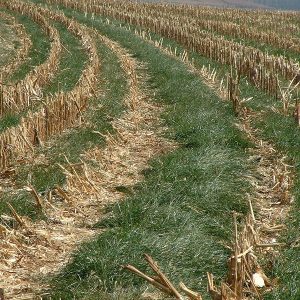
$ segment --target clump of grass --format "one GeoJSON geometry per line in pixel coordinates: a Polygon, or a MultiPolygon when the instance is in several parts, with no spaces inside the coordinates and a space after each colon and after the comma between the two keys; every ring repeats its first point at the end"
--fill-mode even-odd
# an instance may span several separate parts
{"type": "Polygon", "coordinates": [[[8,219],[4,217],[13,215],[8,205],[8,202],[17,212],[30,218],[34,221],[38,219],[44,219],[44,214],[41,209],[37,207],[32,196],[27,191],[23,190],[17,192],[7,191],[1,193],[0,208],[0,223],[4,224],[9,227],[13,228],[17,226],[17,222],[14,218],[8,219]]]}
{"type": "Polygon", "coordinates": [[[232,211],[246,213],[247,209],[243,195],[250,188],[241,175],[247,173],[248,166],[245,157],[245,149],[249,144],[233,123],[235,122],[230,104],[221,102],[215,94],[205,86],[197,76],[190,73],[184,65],[164,54],[124,29],[108,25],[100,18],[91,21],[81,14],[64,9],[68,16],[75,16],[78,20],[98,29],[130,50],[138,60],[146,63],[151,77],[148,84],[157,91],[157,99],[168,106],[163,116],[166,124],[170,128],[168,136],[181,144],[178,150],[153,160],[143,182],[137,186],[134,194],[123,202],[113,206],[109,210],[111,217],[100,221],[96,226],[106,228],[106,231],[94,240],[83,245],[76,253],[72,262],[52,282],[51,299],[93,299],[95,294],[100,293],[108,299],[135,299],[145,286],[144,282],[120,269],[120,265],[130,262],[143,270],[142,253],[147,252],[160,261],[161,266],[175,282],[181,280],[189,282],[190,286],[206,294],[206,271],[213,271],[219,279],[225,275],[228,252],[224,244],[230,241],[232,234],[232,224],[231,219],[232,211]]]}

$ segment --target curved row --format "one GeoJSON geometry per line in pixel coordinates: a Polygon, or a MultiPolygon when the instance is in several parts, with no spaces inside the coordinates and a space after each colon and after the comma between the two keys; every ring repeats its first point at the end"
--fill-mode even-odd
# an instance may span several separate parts
{"type": "Polygon", "coordinates": [[[2,86],[0,90],[0,117],[7,114],[21,111],[25,108],[32,106],[35,101],[39,101],[42,96],[42,86],[48,83],[53,78],[54,74],[58,67],[59,63],[61,48],[60,37],[58,31],[48,23],[46,19],[41,14],[36,11],[34,6],[17,0],[13,1],[7,2],[1,4],[10,10],[30,16],[36,23],[40,24],[43,29],[47,34],[51,42],[51,46],[48,59],[42,64],[34,68],[23,80],[11,85],[2,86]]]}
{"type": "Polygon", "coordinates": [[[2,19],[3,18],[8,21],[11,25],[17,36],[21,44],[18,48],[15,55],[14,56],[5,66],[1,67],[1,71],[2,81],[11,76],[14,71],[20,66],[27,57],[28,55],[29,50],[32,46],[32,44],[31,40],[27,34],[25,28],[21,23],[17,23],[16,19],[13,17],[9,15],[2,12],[0,14],[2,19]]]}
{"type": "Polygon", "coordinates": [[[253,47],[246,46],[242,44],[229,41],[213,35],[201,30],[196,26],[191,26],[184,23],[180,18],[174,19],[168,16],[159,18],[152,17],[158,13],[150,10],[145,15],[138,4],[129,3],[128,7],[117,2],[108,1],[95,5],[93,0],[87,1],[83,3],[66,0],[48,0],[49,3],[63,4],[75,9],[97,14],[111,17],[133,25],[148,29],[161,35],[175,40],[186,47],[220,63],[230,65],[237,69],[239,76],[246,76],[259,87],[266,92],[277,97],[280,93],[278,75],[291,80],[299,74],[299,63],[288,59],[282,56],[277,57],[263,52],[253,47]]]}
{"type": "MultiPolygon", "coordinates": [[[[55,197],[49,196],[51,200],[51,205],[44,197],[36,194],[49,221],[45,222],[41,221],[34,223],[20,216],[20,221],[24,220],[13,235],[10,228],[5,228],[5,235],[2,240],[3,248],[9,250],[6,259],[18,259],[22,255],[12,246],[18,242],[18,248],[27,250],[22,260],[22,264],[12,264],[15,272],[14,276],[9,276],[2,287],[9,299],[19,299],[23,297],[34,298],[41,288],[41,283],[36,278],[40,273],[40,269],[43,268],[43,275],[53,274],[53,271],[58,271],[68,260],[71,253],[75,250],[79,243],[93,236],[98,232],[87,226],[96,223],[99,218],[99,210],[94,208],[109,202],[111,203],[120,200],[120,193],[116,191],[112,192],[113,187],[125,181],[131,180],[133,184],[140,179],[140,172],[145,166],[151,154],[155,154],[163,146],[167,149],[172,147],[168,143],[154,135],[150,128],[146,130],[144,126],[156,121],[156,115],[159,111],[158,107],[150,105],[140,89],[137,73],[138,64],[127,52],[116,43],[94,31],[95,36],[110,50],[115,54],[120,62],[120,66],[127,75],[129,90],[124,99],[128,101],[127,105],[129,109],[125,116],[113,121],[118,133],[114,138],[107,140],[107,146],[103,149],[95,148],[83,153],[81,157],[88,162],[88,157],[92,155],[99,155],[102,164],[101,169],[110,175],[105,175],[84,163],[84,174],[77,173],[73,167],[67,173],[67,182],[66,191],[58,186],[54,191],[55,197]],[[19,237],[23,235],[27,236],[30,241],[31,249],[26,249],[26,245],[19,237]],[[133,169],[129,168],[124,164],[119,162],[125,159],[132,161],[133,169]],[[31,254],[42,248],[45,254],[37,257],[31,254]],[[131,137],[128,141],[119,137],[122,135],[131,137]],[[24,286],[28,287],[25,291],[21,290],[24,286]],[[26,230],[30,228],[30,237],[26,230]],[[46,237],[49,243],[43,243],[46,237]],[[147,145],[151,145],[151,150],[148,149],[147,145]],[[129,180],[127,173],[131,172],[129,180]],[[57,220],[56,224],[50,220],[57,220]],[[149,118],[150,113],[153,117],[149,118]]],[[[5,259],[4,261],[4,272],[8,269],[5,259]]],[[[52,18],[59,19],[54,14],[52,18]]]]}
{"type": "MultiPolygon", "coordinates": [[[[264,13],[249,16],[248,12],[240,11],[234,11],[237,13],[235,14],[228,15],[227,9],[222,13],[221,9],[183,6],[171,5],[162,5],[143,3],[138,3],[139,15],[146,15],[150,10],[152,18],[164,18],[181,19],[181,23],[189,26],[196,26],[197,28],[215,32],[221,34],[225,34],[230,36],[255,40],[260,42],[264,42],[287,50],[291,50],[296,52],[300,52],[300,39],[290,34],[292,25],[291,16],[290,14],[285,14],[284,21],[278,29],[285,23],[285,26],[289,25],[289,28],[282,32],[274,31],[274,16],[276,19],[276,14],[271,14],[272,30],[261,29],[257,26],[261,23],[265,24],[268,14],[264,13]],[[215,15],[220,16],[224,15],[224,17],[220,19],[215,19],[215,15]],[[264,20],[257,20],[263,16],[264,20]],[[246,20],[242,19],[241,16],[245,16],[246,20]],[[236,20],[236,14],[240,17],[236,20]]],[[[136,12],[137,8],[136,4],[126,3],[127,4],[115,2],[114,5],[128,12],[132,13],[136,12]]],[[[95,5],[105,7],[105,2],[104,4],[94,2],[95,5]]]]}
{"type": "MultiPolygon", "coordinates": [[[[249,280],[249,276],[244,271],[246,267],[254,274],[259,268],[264,275],[259,263],[268,254],[272,253],[274,255],[275,251],[270,242],[272,236],[275,241],[278,237],[277,231],[266,234],[265,228],[270,228],[276,224],[280,224],[282,212],[288,214],[292,197],[290,187],[293,181],[291,174],[292,167],[288,165],[285,157],[268,141],[262,140],[257,131],[252,127],[251,122],[258,113],[241,106],[239,113],[239,128],[246,133],[248,139],[256,146],[248,149],[250,155],[255,155],[263,157],[262,161],[257,162],[253,175],[249,176],[248,180],[255,188],[255,193],[251,193],[252,203],[249,199],[250,207],[250,213],[246,216],[240,231],[236,233],[236,240],[231,254],[227,280],[221,284],[221,291],[220,296],[225,299],[231,299],[235,298],[232,291],[237,289],[239,296],[247,298],[247,289],[245,289],[246,284],[249,280]],[[275,207],[271,200],[279,198],[282,205],[280,208],[275,207]],[[270,245],[269,249],[264,251],[260,249],[261,245],[270,245]],[[244,260],[239,261],[237,254],[244,253],[244,260]],[[252,205],[258,208],[254,215],[252,205]],[[270,219],[270,211],[275,212],[270,219]],[[276,213],[279,209],[281,213],[276,213]]],[[[216,80],[216,75],[214,70],[210,71],[204,66],[200,69],[195,68],[184,53],[177,56],[177,52],[173,53],[170,47],[165,47],[161,45],[161,41],[153,40],[144,32],[140,32],[136,30],[135,33],[145,40],[169,55],[180,60],[186,64],[193,73],[199,74],[203,81],[217,93],[222,100],[228,100],[226,95],[230,94],[230,86],[224,87],[222,81],[216,80]]],[[[253,282],[251,280],[249,284],[259,297],[260,293],[253,282]]],[[[270,279],[265,276],[266,285],[271,285],[270,279]]],[[[215,289],[213,284],[209,286],[210,291],[215,289]]]]}
{"type": "Polygon", "coordinates": [[[78,82],[74,89],[67,93],[59,92],[52,96],[48,96],[42,99],[43,107],[35,112],[29,112],[26,117],[22,118],[18,126],[10,128],[3,132],[0,136],[0,170],[4,170],[15,159],[21,156],[25,156],[34,150],[34,146],[39,145],[54,135],[62,133],[67,128],[69,128],[81,122],[81,113],[85,110],[88,105],[88,99],[94,93],[94,89],[96,82],[96,76],[99,70],[99,60],[94,42],[90,36],[87,29],[83,26],[74,21],[67,18],[62,14],[57,14],[45,9],[39,8],[39,14],[42,13],[66,25],[70,31],[77,35],[81,40],[84,47],[89,54],[89,61],[78,82]]]}

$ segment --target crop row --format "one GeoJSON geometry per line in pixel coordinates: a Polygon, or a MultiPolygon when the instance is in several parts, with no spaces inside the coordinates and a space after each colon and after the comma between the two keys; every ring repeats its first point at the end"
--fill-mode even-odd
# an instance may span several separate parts
{"type": "Polygon", "coordinates": [[[1,68],[1,81],[3,84],[3,81],[7,78],[12,75],[12,74],[22,63],[25,60],[32,45],[31,40],[28,36],[24,27],[21,23],[17,23],[16,19],[8,14],[2,13],[0,13],[1,18],[8,21],[9,23],[12,27],[17,36],[20,43],[20,45],[17,50],[15,55],[14,56],[6,65],[1,68]]]}
{"type": "Polygon", "coordinates": [[[32,106],[37,101],[41,101],[42,95],[42,86],[48,83],[53,78],[54,74],[58,67],[61,49],[60,37],[58,31],[48,23],[48,22],[41,14],[36,11],[32,5],[18,1],[11,1],[0,4],[3,5],[8,9],[22,14],[26,14],[42,27],[51,41],[51,47],[49,55],[46,61],[42,64],[37,66],[22,80],[16,83],[12,83],[11,85],[2,85],[0,91],[0,116],[21,111],[28,107],[32,106]]]}
{"type": "MultiPolygon", "coordinates": [[[[223,18],[215,20],[214,17],[215,15],[219,16],[223,15],[219,10],[204,8],[190,8],[186,6],[159,5],[159,8],[155,5],[144,3],[146,4],[123,3],[116,2],[113,4],[123,11],[125,10],[129,13],[135,13],[138,8],[140,15],[145,15],[151,10],[151,17],[155,19],[164,18],[175,20],[180,18],[182,24],[186,24],[189,27],[193,26],[199,29],[203,29],[223,35],[227,35],[235,37],[248,39],[266,43],[277,47],[298,52],[300,51],[300,39],[290,34],[291,30],[284,31],[284,34],[275,30],[273,25],[271,31],[267,30],[260,30],[258,25],[265,22],[267,20],[258,20],[257,17],[250,19],[241,21],[241,15],[245,15],[245,13],[239,12],[239,20],[235,22],[235,18],[233,15],[227,16],[229,12],[225,10],[223,18]]],[[[92,4],[96,6],[108,7],[107,3],[96,3],[92,4]]],[[[288,24],[293,27],[288,17],[284,19],[284,24],[288,24]]],[[[265,16],[265,14],[258,14],[261,19],[261,15],[265,16]]],[[[274,25],[274,21],[272,18],[271,20],[274,25]]]]}
{"type": "MultiPolygon", "coordinates": [[[[96,76],[99,70],[99,60],[94,42],[89,34],[88,29],[74,21],[67,18],[62,14],[57,14],[48,10],[31,6],[32,13],[37,16],[45,15],[50,18],[64,24],[68,30],[80,38],[83,46],[89,54],[89,61],[81,75],[81,76],[73,90],[67,93],[59,92],[41,99],[43,106],[35,112],[29,111],[27,115],[21,119],[19,125],[14,127],[9,128],[0,135],[0,170],[5,169],[15,159],[21,156],[25,156],[33,151],[35,146],[40,145],[54,135],[60,134],[67,128],[80,124],[81,120],[81,115],[88,105],[88,100],[93,93],[96,82],[96,76]]],[[[25,5],[20,2],[19,6],[25,5]]]]}
{"type": "Polygon", "coordinates": [[[108,16],[125,22],[132,25],[144,28],[168,38],[173,39],[186,47],[220,63],[232,66],[237,70],[239,77],[243,76],[247,76],[251,82],[269,94],[277,97],[280,93],[280,77],[291,80],[299,75],[299,63],[286,58],[282,56],[276,56],[270,55],[253,47],[246,46],[242,44],[226,40],[224,38],[215,36],[194,26],[185,23],[184,19],[179,17],[175,19],[166,15],[162,17],[154,17],[158,13],[152,10],[145,11],[137,4],[128,3],[128,9],[126,5],[118,2],[103,1],[100,6],[92,0],[76,2],[67,0],[49,0],[48,3],[58,4],[62,4],[72,8],[90,13],[108,16]],[[135,11],[132,9],[135,4],[135,11]]]}

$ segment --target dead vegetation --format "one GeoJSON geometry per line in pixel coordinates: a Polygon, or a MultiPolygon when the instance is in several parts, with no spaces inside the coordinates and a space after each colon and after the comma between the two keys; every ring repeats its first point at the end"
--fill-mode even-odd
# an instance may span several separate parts
{"type": "MultiPolygon", "coordinates": [[[[35,16],[47,24],[45,17],[61,22],[72,32],[81,38],[83,44],[90,57],[89,62],[74,90],[69,93],[59,93],[43,100],[45,104],[42,109],[23,118],[18,127],[11,128],[0,135],[1,159],[1,169],[5,170],[17,157],[34,155],[34,146],[41,146],[54,135],[62,133],[65,129],[81,123],[81,114],[88,106],[88,98],[95,93],[95,86],[100,65],[94,41],[95,36],[117,54],[123,68],[128,76],[129,93],[124,100],[128,108],[126,115],[112,122],[116,135],[105,135],[106,148],[94,148],[82,154],[82,162],[75,166],[66,159],[66,163],[60,166],[67,178],[67,184],[63,187],[58,186],[46,196],[39,195],[33,186],[24,187],[35,198],[37,208],[41,208],[47,217],[46,221],[33,222],[17,213],[13,206],[10,206],[11,215],[2,217],[7,221],[13,219],[19,225],[13,229],[4,225],[0,226],[2,256],[0,276],[3,280],[2,286],[8,299],[32,299],[37,292],[45,288],[40,281],[40,275],[52,274],[64,266],[78,244],[100,232],[89,228],[99,219],[99,208],[122,199],[123,194],[117,190],[119,186],[131,187],[142,179],[140,172],[146,165],[150,157],[174,149],[176,145],[160,137],[165,129],[161,127],[159,116],[162,107],[150,103],[145,83],[139,76],[137,70],[143,67],[116,43],[59,14],[39,7],[35,12],[35,16]]],[[[146,25],[160,33],[167,31],[168,35],[177,34],[180,42],[216,60],[233,65],[233,69],[226,79],[218,80],[216,70],[203,66],[199,71],[189,60],[187,50],[180,54],[170,48],[164,48],[161,41],[151,41],[145,32],[135,32],[162,50],[187,64],[191,71],[196,73],[225,100],[230,100],[237,116],[239,128],[247,134],[248,138],[255,146],[249,150],[249,159],[256,165],[253,174],[247,178],[254,188],[254,194],[249,196],[250,213],[239,226],[234,214],[234,238],[228,263],[228,276],[218,287],[214,282],[212,274],[208,274],[208,287],[212,300],[225,299],[262,299],[262,294],[272,288],[276,283],[276,279],[271,280],[265,274],[260,262],[261,257],[273,257],[283,245],[277,241],[281,231],[284,227],[283,221],[288,213],[292,198],[290,191],[293,184],[292,167],[287,163],[287,159],[268,142],[261,140],[258,133],[251,124],[254,119],[262,116],[245,107],[246,100],[241,98],[239,91],[239,78],[241,74],[246,75],[258,87],[282,100],[283,104],[283,113],[289,113],[290,103],[289,93],[292,88],[285,93],[281,89],[277,75],[272,72],[279,72],[286,78],[296,78],[297,66],[281,57],[277,58],[250,49],[213,38],[201,42],[198,36],[191,40],[194,33],[178,31],[179,26],[171,27],[160,21],[158,29],[152,23],[146,25]],[[257,60],[261,61],[259,67],[253,74],[257,60]]],[[[191,290],[184,284],[180,282],[180,291],[173,285],[152,258],[146,254],[146,260],[156,276],[146,274],[128,264],[125,268],[143,278],[161,291],[177,299],[202,299],[200,294],[191,290]]],[[[298,101],[294,108],[293,116],[300,126],[300,109],[298,101]]],[[[135,24],[148,23],[149,19],[142,21],[135,15],[130,14],[131,21],[135,24]]],[[[43,67],[36,72],[43,77],[31,81],[33,86],[47,74],[43,67]]],[[[58,35],[48,27],[54,37],[56,47],[60,48],[58,35]]],[[[118,17],[128,21],[128,15],[124,12],[118,17]]],[[[49,63],[48,68],[57,64],[58,58],[53,56],[53,65],[49,63]]],[[[26,7],[17,2],[12,3],[19,9],[26,7]]],[[[84,6],[86,10],[94,11],[96,7],[84,6]]],[[[116,8],[113,9],[105,14],[116,14],[116,8]]],[[[9,99],[3,95],[1,99],[9,99]]],[[[28,93],[32,96],[32,90],[28,93]]]]}
{"type": "MultiPolygon", "coordinates": [[[[0,81],[2,85],[4,80],[13,74],[12,73],[27,59],[28,52],[31,47],[31,40],[27,34],[25,29],[22,24],[17,22],[15,18],[2,12],[0,14],[0,18],[7,21],[12,31],[16,34],[16,38],[14,43],[19,42],[20,44],[17,49],[14,49],[15,45],[11,44],[11,51],[16,51],[15,52],[13,58],[9,60],[6,64],[1,67],[1,77],[0,81]]],[[[5,47],[7,47],[11,43],[7,40],[3,39],[5,47]]],[[[10,38],[15,37],[11,32],[10,38]]]]}
{"type": "Polygon", "coordinates": [[[164,130],[160,125],[159,116],[160,108],[150,103],[148,94],[144,92],[145,86],[138,73],[139,65],[130,55],[117,44],[102,36],[97,35],[109,48],[117,54],[122,66],[126,72],[130,89],[125,101],[128,107],[128,112],[121,118],[113,121],[113,126],[117,132],[116,136],[106,135],[106,148],[95,148],[82,155],[82,164],[74,166],[66,159],[66,163],[61,166],[67,177],[67,184],[63,187],[58,186],[46,196],[39,195],[32,186],[25,187],[36,201],[36,206],[42,208],[47,217],[47,221],[32,222],[23,216],[18,215],[16,211],[11,207],[12,216],[6,218],[14,218],[19,225],[14,230],[2,225],[2,238],[1,245],[4,258],[1,262],[1,282],[7,299],[32,299],[37,292],[47,287],[41,284],[40,279],[41,275],[52,274],[62,268],[68,260],[71,254],[80,243],[96,234],[100,230],[93,230],[88,227],[99,220],[99,210],[108,204],[120,200],[124,195],[115,188],[119,186],[132,186],[142,179],[141,170],[145,168],[150,157],[174,148],[173,144],[158,136],[159,132],[164,130]]]}
{"type": "MultiPolygon", "coordinates": [[[[228,275],[218,288],[215,284],[211,273],[207,275],[209,292],[213,300],[226,299],[230,300],[257,299],[262,299],[264,293],[271,289],[277,283],[277,279],[269,279],[265,274],[259,261],[265,259],[272,261],[284,244],[277,242],[281,232],[285,227],[283,223],[288,213],[293,199],[291,193],[293,182],[293,168],[288,163],[286,157],[276,151],[270,143],[261,139],[258,132],[250,125],[254,118],[262,118],[260,114],[252,111],[245,106],[245,100],[240,98],[240,93],[238,88],[239,80],[232,73],[227,76],[227,80],[217,78],[216,70],[203,66],[199,71],[189,59],[186,51],[180,53],[170,47],[164,47],[161,41],[152,40],[151,36],[143,31],[135,31],[135,33],[163,51],[188,65],[192,72],[197,74],[225,101],[231,101],[235,112],[239,120],[238,127],[247,134],[248,139],[256,146],[249,149],[249,160],[255,164],[253,175],[246,177],[253,187],[253,194],[248,195],[250,213],[240,225],[237,224],[237,216],[234,214],[234,238],[231,248],[232,253],[228,263],[228,275]]],[[[202,298],[200,294],[187,288],[184,284],[180,282],[181,294],[165,277],[151,257],[146,254],[146,260],[158,277],[147,275],[130,265],[125,266],[126,269],[141,277],[164,293],[179,299],[185,299],[183,295],[191,299],[201,300],[202,298]]]]}

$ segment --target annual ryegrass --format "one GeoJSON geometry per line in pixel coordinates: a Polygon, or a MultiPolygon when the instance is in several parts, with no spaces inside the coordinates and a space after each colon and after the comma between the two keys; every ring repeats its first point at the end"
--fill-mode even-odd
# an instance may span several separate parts
{"type": "MultiPolygon", "coordinates": [[[[27,183],[29,177],[31,183],[40,193],[44,194],[57,185],[62,185],[65,181],[65,176],[57,164],[62,164],[66,163],[65,156],[72,162],[80,162],[80,154],[91,147],[105,144],[104,139],[92,131],[97,131],[103,134],[114,131],[110,124],[111,119],[119,116],[125,109],[124,104],[122,100],[127,91],[127,85],[124,73],[120,67],[117,57],[104,45],[99,42],[97,44],[98,53],[101,60],[101,73],[99,76],[99,87],[101,94],[98,98],[90,99],[90,108],[84,115],[85,122],[82,126],[68,131],[61,136],[52,141],[49,147],[43,147],[37,150],[37,156],[42,156],[46,158],[41,164],[37,162],[32,165],[21,165],[16,168],[17,173],[15,177],[16,187],[22,189],[27,183]]],[[[43,217],[34,205],[32,196],[27,191],[22,190],[15,193],[8,191],[1,196],[0,209],[0,215],[9,212],[8,207],[6,202],[12,202],[17,212],[22,215],[26,215],[33,219],[43,217]]],[[[72,69],[75,73],[79,70],[72,69]]]]}
{"type": "MultiPolygon", "coordinates": [[[[176,140],[182,145],[177,151],[154,160],[146,174],[145,182],[136,187],[135,193],[120,204],[109,208],[111,217],[101,220],[97,226],[107,228],[106,232],[91,242],[83,245],[75,255],[73,260],[59,276],[53,280],[52,299],[115,299],[138,299],[139,292],[146,287],[142,281],[120,270],[119,265],[129,262],[142,267],[141,257],[143,252],[148,252],[158,259],[166,272],[176,281],[185,280],[198,290],[205,289],[204,276],[206,271],[214,271],[220,279],[224,274],[227,251],[220,243],[228,243],[231,236],[230,211],[235,210],[245,213],[245,205],[241,199],[247,186],[240,175],[245,173],[244,149],[249,146],[239,132],[232,125],[233,121],[231,109],[228,104],[222,103],[193,75],[188,72],[181,64],[165,56],[155,49],[123,29],[107,25],[99,18],[94,21],[84,18],[82,14],[73,13],[69,10],[64,10],[70,15],[75,16],[83,22],[96,27],[131,50],[137,58],[148,63],[151,78],[149,84],[158,90],[158,98],[169,106],[163,117],[170,128],[169,136],[176,140]]],[[[272,271],[274,276],[280,276],[280,285],[271,294],[265,295],[266,299],[296,299],[300,298],[299,281],[300,272],[298,263],[300,256],[298,234],[300,219],[297,213],[300,202],[299,179],[300,174],[299,139],[299,131],[291,117],[285,117],[270,110],[275,100],[242,81],[241,86],[242,97],[255,97],[248,104],[252,109],[265,110],[264,119],[256,122],[255,126],[260,129],[263,137],[270,140],[290,158],[295,167],[296,176],[294,189],[295,201],[291,215],[287,222],[288,228],[283,239],[288,245],[276,262],[272,271]]],[[[218,67],[220,65],[193,54],[199,64],[203,63],[218,67]]],[[[223,73],[227,67],[222,67],[223,73]]]]}
{"type": "Polygon", "coordinates": [[[249,187],[242,175],[247,173],[247,166],[245,150],[249,145],[234,124],[233,112],[229,104],[221,101],[197,76],[189,72],[183,64],[167,56],[154,47],[124,29],[108,25],[100,17],[92,21],[82,15],[65,10],[68,16],[75,16],[78,20],[96,28],[128,49],[139,60],[147,64],[150,77],[149,86],[157,91],[157,100],[167,105],[163,118],[170,129],[167,135],[181,144],[176,151],[152,160],[149,169],[145,172],[145,180],[136,187],[134,194],[121,203],[109,208],[110,217],[100,220],[97,226],[106,228],[105,232],[90,242],[85,244],[78,250],[70,264],[52,282],[51,299],[96,299],[99,294],[103,295],[103,299],[138,299],[139,292],[145,288],[144,282],[132,275],[119,269],[121,264],[131,263],[143,269],[141,257],[144,252],[151,254],[159,261],[163,269],[175,282],[182,280],[206,295],[206,271],[213,271],[219,280],[225,276],[228,251],[224,244],[228,244],[232,236],[232,211],[244,213],[248,210],[243,196],[249,187]]]}
{"type": "Polygon", "coordinates": [[[15,55],[16,49],[20,47],[20,41],[14,30],[12,30],[10,22],[5,19],[0,19],[0,34],[2,42],[0,45],[0,67],[5,66],[15,55]]]}
{"type": "Polygon", "coordinates": [[[24,79],[27,74],[34,69],[34,67],[43,63],[47,58],[49,53],[50,47],[50,42],[48,37],[42,29],[39,24],[35,23],[31,18],[25,15],[19,14],[6,9],[0,9],[14,16],[18,20],[16,21],[24,25],[25,29],[31,40],[32,46],[28,54],[28,58],[12,75],[8,80],[15,82],[24,79]]]}
{"type": "Polygon", "coordinates": [[[88,56],[85,50],[82,45],[82,41],[78,37],[73,34],[62,24],[58,22],[51,22],[52,25],[55,26],[59,33],[62,46],[62,51],[60,59],[59,67],[56,73],[54,78],[44,90],[45,94],[53,94],[58,91],[62,91],[67,92],[73,89],[77,82],[88,60],[88,56]]]}

